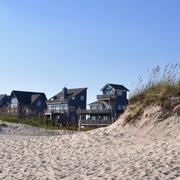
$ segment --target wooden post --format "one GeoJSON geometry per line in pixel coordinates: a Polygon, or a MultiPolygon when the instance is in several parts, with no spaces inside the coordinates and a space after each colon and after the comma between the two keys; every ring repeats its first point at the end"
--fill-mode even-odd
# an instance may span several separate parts
{"type": "Polygon", "coordinates": [[[50,121],[52,121],[52,113],[50,113],[50,121]]]}
{"type": "Polygon", "coordinates": [[[80,114],[80,116],[78,126],[78,132],[80,132],[81,128],[81,118],[82,118],[80,114]]]}
{"type": "Polygon", "coordinates": [[[97,127],[99,116],[99,112],[97,117],[96,115],[96,125],[97,127]]]}

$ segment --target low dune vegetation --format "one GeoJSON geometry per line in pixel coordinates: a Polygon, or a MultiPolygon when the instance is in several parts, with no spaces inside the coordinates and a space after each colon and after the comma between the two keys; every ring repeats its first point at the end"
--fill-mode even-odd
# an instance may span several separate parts
{"type": "Polygon", "coordinates": [[[0,116],[0,120],[4,122],[14,123],[23,124],[29,125],[41,128],[52,129],[57,129],[51,121],[45,121],[44,119],[40,118],[30,118],[32,119],[19,118],[15,116],[0,116]]]}
{"type": "Polygon", "coordinates": [[[32,119],[19,118],[15,116],[0,116],[0,121],[4,122],[4,123],[6,122],[11,123],[24,124],[36,127],[41,128],[52,130],[65,130],[76,131],[79,129],[76,127],[60,127],[54,124],[53,121],[42,119],[44,118],[30,118],[32,119]]]}
{"type": "Polygon", "coordinates": [[[158,106],[162,108],[163,114],[164,117],[161,118],[165,119],[173,113],[175,113],[179,114],[180,112],[180,64],[176,63],[178,64],[171,64],[166,65],[164,69],[162,69],[158,66],[154,67],[151,72],[150,75],[149,82],[145,85],[142,84],[143,80],[141,76],[139,79],[138,88],[130,95],[129,104],[129,108],[130,114],[126,117],[125,121],[125,125],[127,123],[133,123],[137,118],[141,116],[146,108],[150,106],[158,106]]]}

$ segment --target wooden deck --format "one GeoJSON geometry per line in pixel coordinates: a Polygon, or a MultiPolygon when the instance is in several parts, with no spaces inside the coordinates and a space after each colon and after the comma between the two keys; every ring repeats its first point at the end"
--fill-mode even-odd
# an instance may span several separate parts
{"type": "Polygon", "coordinates": [[[94,128],[92,129],[96,128],[105,127],[110,125],[111,123],[112,125],[112,120],[105,120],[101,119],[95,120],[89,119],[85,120],[83,119],[79,119],[79,126],[78,130],[80,133],[81,129],[86,128],[94,128]]]}
{"type": "Polygon", "coordinates": [[[91,115],[95,114],[93,115],[98,114],[111,114],[112,112],[112,110],[110,109],[100,109],[96,110],[88,109],[90,110],[81,109],[77,111],[78,114],[83,115],[91,115]]]}
{"type": "Polygon", "coordinates": [[[44,114],[45,112],[45,115],[54,114],[65,114],[66,112],[66,110],[45,110],[44,114]]]}
{"type": "Polygon", "coordinates": [[[81,120],[81,125],[84,125],[82,126],[87,125],[92,125],[95,126],[93,125],[101,126],[101,125],[105,126],[109,125],[113,122],[110,120],[101,120],[103,119],[95,120],[90,119],[86,120],[81,120]]]}

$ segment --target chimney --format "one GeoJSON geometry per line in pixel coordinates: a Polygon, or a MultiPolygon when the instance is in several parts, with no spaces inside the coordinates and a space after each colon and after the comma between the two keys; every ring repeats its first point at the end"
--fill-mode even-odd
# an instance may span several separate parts
{"type": "Polygon", "coordinates": [[[68,96],[67,92],[67,88],[65,86],[62,91],[63,91],[63,98],[67,98],[67,94],[68,96]]]}

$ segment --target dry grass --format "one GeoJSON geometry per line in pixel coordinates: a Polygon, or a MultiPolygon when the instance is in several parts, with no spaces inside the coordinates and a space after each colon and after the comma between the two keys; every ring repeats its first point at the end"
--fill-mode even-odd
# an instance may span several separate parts
{"type": "Polygon", "coordinates": [[[174,102],[172,100],[172,98],[180,97],[180,75],[178,74],[180,71],[180,64],[174,64],[170,65],[166,65],[163,71],[159,66],[153,68],[150,75],[149,81],[146,85],[142,85],[142,77],[139,78],[138,88],[136,90],[130,97],[129,104],[131,106],[130,111],[131,109],[131,113],[126,119],[126,123],[131,123],[141,115],[146,107],[152,105],[156,105],[161,106],[163,110],[167,110],[169,111],[173,109],[179,102],[180,101],[174,102]]]}

